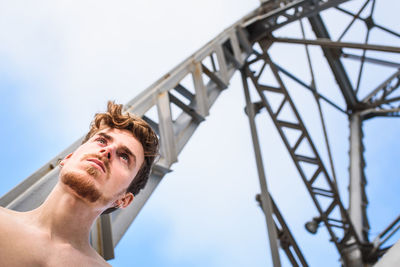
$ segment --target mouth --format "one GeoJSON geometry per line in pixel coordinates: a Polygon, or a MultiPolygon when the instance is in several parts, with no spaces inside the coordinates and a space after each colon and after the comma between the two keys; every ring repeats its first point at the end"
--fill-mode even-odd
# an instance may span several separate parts
{"type": "Polygon", "coordinates": [[[91,162],[92,162],[105,173],[105,167],[102,161],[99,160],[95,158],[91,158],[87,160],[91,162]]]}

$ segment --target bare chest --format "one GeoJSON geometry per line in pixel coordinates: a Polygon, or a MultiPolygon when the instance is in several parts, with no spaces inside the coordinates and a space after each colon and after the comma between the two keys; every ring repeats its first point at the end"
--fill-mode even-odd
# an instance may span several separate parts
{"type": "Polygon", "coordinates": [[[31,231],[30,231],[29,227],[25,227],[20,223],[12,218],[8,217],[4,218],[0,223],[0,266],[13,266],[17,267],[22,266],[42,266],[40,263],[40,259],[46,255],[47,248],[45,243],[40,239],[38,235],[31,231]]]}
{"type": "Polygon", "coordinates": [[[88,256],[68,245],[53,242],[47,237],[41,233],[30,227],[13,220],[5,221],[3,220],[0,224],[0,267],[7,266],[24,267],[28,266],[37,267],[51,267],[66,266],[70,267],[79,266],[101,266],[102,264],[96,259],[88,256]]]}

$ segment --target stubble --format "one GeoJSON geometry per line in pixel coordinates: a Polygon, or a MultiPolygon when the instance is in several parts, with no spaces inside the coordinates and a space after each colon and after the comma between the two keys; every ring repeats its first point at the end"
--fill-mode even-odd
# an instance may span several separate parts
{"type": "MultiPolygon", "coordinates": [[[[93,203],[94,202],[98,201],[102,195],[101,193],[96,187],[93,181],[89,180],[88,177],[82,177],[78,174],[71,172],[66,172],[61,178],[62,182],[66,185],[68,186],[74,191],[81,197],[93,203]]],[[[89,169],[87,173],[91,172],[89,169]]]]}

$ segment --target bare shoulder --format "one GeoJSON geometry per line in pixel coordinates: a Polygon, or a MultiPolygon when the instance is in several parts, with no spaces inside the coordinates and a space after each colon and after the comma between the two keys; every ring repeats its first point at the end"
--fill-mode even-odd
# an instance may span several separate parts
{"type": "Polygon", "coordinates": [[[9,215],[17,214],[18,212],[5,208],[0,206],[0,216],[4,216],[9,215]]]}
{"type": "Polygon", "coordinates": [[[20,212],[18,212],[2,207],[0,207],[0,226],[3,226],[12,224],[16,221],[19,216],[20,212]]]}
{"type": "Polygon", "coordinates": [[[12,227],[13,228],[19,228],[23,225],[21,223],[23,222],[24,214],[23,212],[20,212],[12,210],[2,207],[0,207],[0,228],[3,229],[12,227]]]}
{"type": "MultiPolygon", "coordinates": [[[[1,232],[4,232],[6,226],[10,223],[9,221],[12,216],[9,210],[3,207],[0,207],[0,230],[4,230],[1,232]]],[[[0,236],[1,238],[1,234],[0,236]]]]}
{"type": "Polygon", "coordinates": [[[110,267],[111,265],[104,260],[101,256],[99,256],[95,258],[92,258],[86,262],[85,266],[102,267],[110,267]]]}
{"type": "Polygon", "coordinates": [[[99,258],[97,260],[97,266],[108,267],[112,267],[109,263],[104,260],[100,255],[99,258]]]}
{"type": "Polygon", "coordinates": [[[104,260],[104,258],[99,255],[92,247],[91,250],[90,257],[94,260],[96,261],[98,267],[99,266],[106,267],[110,267],[110,266],[112,267],[108,262],[104,260]]]}
{"type": "Polygon", "coordinates": [[[99,255],[94,251],[81,251],[73,247],[69,244],[60,244],[53,247],[54,249],[49,257],[46,261],[46,266],[60,267],[69,266],[75,266],[96,267],[107,267],[111,266],[99,255]]]}

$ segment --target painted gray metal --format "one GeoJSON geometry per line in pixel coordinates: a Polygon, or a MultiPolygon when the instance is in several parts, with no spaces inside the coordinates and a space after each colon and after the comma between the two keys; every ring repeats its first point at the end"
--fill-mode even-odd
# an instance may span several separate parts
{"type": "Polygon", "coordinates": [[[366,181],[364,172],[365,162],[363,155],[364,147],[363,145],[362,118],[359,113],[355,113],[349,116],[350,132],[350,165],[349,202],[349,216],[353,223],[356,232],[361,242],[368,242],[368,237],[369,225],[366,213],[366,209],[368,201],[366,196],[365,189],[366,181]]]}
{"type": "Polygon", "coordinates": [[[318,38],[315,40],[302,39],[290,38],[272,38],[271,40],[275,42],[289,43],[296,44],[302,44],[315,45],[323,47],[338,48],[345,48],[364,49],[368,50],[385,52],[400,53],[400,48],[395,46],[378,45],[370,44],[364,44],[348,42],[333,41],[329,39],[323,38],[318,38]]]}
{"type": "MultiPolygon", "coordinates": [[[[355,93],[348,76],[340,59],[336,56],[338,53],[337,49],[322,47],[325,56],[329,64],[345,100],[347,105],[347,109],[351,110],[354,109],[357,104],[356,94],[355,93]]],[[[317,38],[331,39],[330,38],[329,34],[320,16],[317,15],[308,19],[317,38]]]]}
{"type": "MultiPolygon", "coordinates": [[[[366,181],[364,171],[365,164],[363,154],[364,149],[362,139],[363,139],[362,126],[362,118],[359,113],[354,113],[349,116],[350,132],[350,163],[349,202],[349,216],[353,224],[357,236],[361,242],[366,243],[368,242],[368,235],[369,227],[366,211],[368,202],[366,196],[365,189],[366,181]]],[[[350,266],[363,266],[362,255],[360,248],[354,246],[344,251],[346,263],[350,266]]]]}
{"type": "Polygon", "coordinates": [[[13,189],[0,198],[0,206],[6,207],[14,210],[21,211],[26,211],[34,208],[44,201],[46,194],[43,192],[49,192],[55,184],[55,179],[57,179],[58,173],[58,168],[57,166],[60,160],[70,153],[74,151],[80,144],[82,139],[79,139],[70,146],[55,157],[30,176],[23,181],[13,189]],[[46,180],[52,181],[48,184],[41,182],[45,179],[46,180]],[[33,194],[30,192],[35,192],[38,194],[33,194]]]}
{"type": "Polygon", "coordinates": [[[292,265],[293,266],[300,266],[307,267],[309,266],[296,241],[284,219],[275,202],[270,195],[275,221],[275,225],[277,229],[278,236],[280,243],[280,247],[283,249],[292,265]]]}
{"type": "MultiPolygon", "coordinates": [[[[323,212],[318,220],[326,222],[327,231],[336,222],[340,222],[339,226],[349,222],[349,226],[343,227],[345,235],[338,245],[338,249],[342,256],[342,263],[346,266],[363,266],[367,263],[372,263],[385,253],[385,248],[373,249],[368,239],[368,232],[369,226],[366,214],[367,198],[365,192],[366,181],[364,171],[365,165],[362,154],[363,149],[362,134],[362,121],[376,116],[399,116],[400,110],[399,97],[390,97],[399,87],[400,83],[398,71],[392,75],[363,100],[357,100],[356,91],[352,86],[340,58],[343,48],[360,49],[364,51],[360,61],[365,62],[365,50],[372,50],[395,53],[400,52],[400,47],[386,46],[331,41],[327,30],[320,16],[316,13],[315,17],[310,15],[309,20],[317,39],[313,40],[286,38],[275,38],[269,35],[268,27],[273,27],[274,21],[261,25],[252,25],[247,27],[250,34],[249,39],[255,41],[264,41],[260,45],[262,49],[267,50],[271,43],[276,42],[296,43],[306,45],[317,45],[321,47],[347,104],[347,113],[350,117],[351,136],[350,141],[350,210],[346,211],[340,203],[342,219],[338,219],[325,221],[329,211],[323,212]],[[258,29],[264,27],[266,33],[262,34],[258,29]]],[[[296,123],[276,119],[279,112],[289,98],[287,93],[277,111],[272,111],[265,102],[266,96],[261,91],[269,91],[282,94],[283,84],[279,81],[280,87],[276,88],[263,84],[258,84],[257,80],[265,65],[256,69],[248,70],[247,75],[252,78],[254,84],[259,93],[262,100],[282,137],[282,138],[295,162],[300,161],[319,165],[315,157],[310,158],[292,154],[295,149],[288,145],[285,135],[280,129],[284,127],[295,130],[305,131],[292,104],[291,106],[297,118],[296,123]]],[[[338,196],[333,187],[328,190],[315,190],[311,187],[310,192],[332,197],[338,196]]],[[[293,75],[276,66],[279,70],[298,82],[314,93],[314,88],[305,84],[293,75]]],[[[393,67],[397,67],[398,63],[372,59],[366,59],[371,62],[393,67]]],[[[268,56],[257,54],[257,58],[250,60],[249,65],[262,58],[268,60],[268,56]]],[[[309,184],[313,184],[316,175],[304,181],[309,184]]],[[[303,133],[295,144],[295,148],[307,134],[303,133]]],[[[268,61],[275,76],[278,76],[274,70],[272,62],[268,61]]],[[[389,235],[393,235],[400,227],[395,227],[389,235]]],[[[303,176],[302,169],[298,166],[301,177],[303,176]]],[[[384,30],[398,36],[394,31],[384,30]]],[[[336,243],[336,237],[332,236],[332,241],[336,243]]],[[[332,202],[332,207],[337,204],[332,202]]],[[[318,200],[315,204],[318,208],[318,200]]],[[[362,72],[361,68],[359,78],[362,72]]]]}
{"type": "MultiPolygon", "coordinates": [[[[156,187],[173,163],[177,161],[177,157],[196,129],[201,121],[198,117],[194,118],[193,113],[203,117],[208,116],[210,108],[227,85],[234,72],[239,66],[233,63],[243,63],[248,54],[240,48],[239,39],[237,32],[238,27],[249,17],[253,17],[256,10],[227,29],[210,42],[156,82],[124,106],[124,111],[150,118],[155,124],[160,137],[161,149],[161,157],[154,168],[146,187],[135,199],[135,204],[124,210],[114,212],[109,220],[108,215],[102,215],[92,229],[91,236],[92,244],[101,255],[108,259],[113,257],[113,250],[156,187]],[[173,89],[180,85],[180,81],[190,75],[193,81],[193,98],[187,106],[181,106],[181,111],[176,119],[172,119],[171,108],[171,99],[170,95],[173,91],[180,92],[173,89]],[[203,72],[202,61],[214,54],[216,55],[219,70],[203,72]],[[234,61],[227,62],[223,47],[231,47],[234,61]],[[152,118],[146,114],[154,106],[157,110],[157,118],[152,118]],[[207,75],[211,78],[208,84],[204,84],[203,75],[207,75]]],[[[82,137],[60,154],[1,198],[0,205],[4,207],[19,211],[27,211],[38,207],[45,199],[57,182],[59,170],[58,162],[78,147],[81,143],[82,137]]]]}
{"type": "Polygon", "coordinates": [[[346,58],[357,60],[359,61],[364,59],[365,62],[373,63],[375,64],[389,67],[400,68],[400,64],[398,63],[393,62],[385,60],[378,59],[370,57],[364,57],[357,55],[345,53],[342,53],[341,57],[346,58]]]}
{"type": "MultiPolygon", "coordinates": [[[[372,49],[399,53],[400,48],[385,46],[331,41],[327,30],[319,14],[323,10],[337,6],[347,0],[261,0],[262,5],[228,28],[125,105],[123,110],[144,117],[155,129],[161,140],[161,156],[153,170],[147,185],[135,199],[135,203],[124,210],[119,210],[109,215],[102,215],[94,225],[91,232],[91,243],[104,258],[109,259],[114,257],[113,249],[118,243],[143,206],[175,162],[183,148],[200,124],[209,114],[209,110],[223,90],[229,86],[229,82],[235,71],[243,68],[244,64],[251,64],[247,59],[251,54],[257,58],[262,57],[271,67],[275,78],[279,81],[280,87],[276,88],[258,84],[254,74],[247,69],[242,72],[254,82],[258,91],[272,91],[285,95],[280,110],[285,103],[289,103],[297,118],[297,123],[277,119],[277,113],[269,112],[306,184],[320,214],[319,220],[325,224],[339,252],[344,258],[343,265],[348,266],[355,266],[376,261],[387,251],[380,246],[399,228],[398,219],[372,242],[367,239],[368,223],[365,211],[366,200],[364,166],[362,155],[362,121],[376,116],[400,116],[400,97],[391,97],[400,85],[400,71],[398,70],[362,100],[358,99],[340,59],[341,56],[398,68],[399,63],[341,53],[343,48],[372,49]],[[351,135],[350,140],[350,211],[345,210],[339,196],[335,182],[328,174],[307,131],[280,78],[281,72],[315,93],[316,98],[320,98],[350,116],[351,135]],[[329,64],[347,105],[347,110],[343,110],[333,102],[318,93],[313,86],[307,85],[294,75],[273,63],[266,52],[273,42],[285,42],[320,46],[329,64]],[[282,26],[307,17],[317,38],[313,40],[286,38],[272,38],[271,33],[282,26]],[[302,133],[294,148],[289,145],[282,130],[284,127],[300,131],[302,133]],[[295,153],[297,147],[303,139],[310,143],[315,157],[309,157],[295,153]],[[317,172],[311,177],[306,177],[301,169],[300,162],[317,165],[317,172]],[[311,186],[321,172],[325,175],[329,188],[315,188],[311,186]],[[322,209],[316,199],[317,195],[333,200],[327,209],[322,209]],[[338,237],[329,229],[335,224],[343,229],[343,236],[338,237]],[[339,207],[341,218],[329,217],[332,210],[339,207]],[[252,48],[257,41],[264,50],[264,56],[252,48]],[[187,88],[180,82],[188,76],[192,82],[187,88]],[[171,105],[175,105],[179,110],[177,117],[171,110],[171,105]],[[204,61],[209,57],[213,66],[208,66],[204,61]],[[204,79],[207,75],[209,82],[205,84],[204,79]]],[[[78,147],[82,139],[79,139],[0,199],[1,206],[20,211],[30,210],[40,205],[57,182],[59,169],[57,165],[59,161],[78,147]]],[[[281,226],[287,226],[283,218],[269,196],[264,175],[260,175],[261,195],[261,203],[266,219],[274,266],[280,266],[280,262],[277,241],[277,232],[292,237],[291,246],[299,248],[287,228],[276,229],[276,221],[271,220],[272,214],[279,214],[281,226]]],[[[400,247],[399,242],[382,257],[376,266],[388,266],[398,259],[400,247]]],[[[248,101],[247,106],[249,111],[261,105],[248,101]]],[[[253,116],[249,116],[253,137],[257,137],[256,129],[252,125],[253,116]]],[[[373,25],[399,37],[397,33],[378,25],[373,25]]],[[[256,160],[261,159],[261,155],[255,145],[256,160]]],[[[268,103],[261,96],[263,106],[268,108],[268,103]]],[[[296,249],[297,257],[302,258],[300,250],[296,249]]],[[[303,266],[307,265],[304,258],[300,261],[303,266]]],[[[263,171],[262,164],[257,164],[258,168],[263,171]]],[[[282,247],[290,259],[291,255],[282,247]]],[[[341,11],[352,14],[340,8],[336,8],[341,11]]]]}
{"type": "Polygon", "coordinates": [[[282,139],[299,172],[302,179],[319,213],[318,220],[324,223],[332,240],[340,253],[354,244],[360,246],[360,241],[341,200],[335,184],[327,171],[313,142],[286,88],[275,65],[272,61],[267,51],[264,54],[246,64],[246,74],[251,80],[261,100],[261,106],[266,108],[282,139]],[[280,87],[276,88],[259,83],[258,79],[263,71],[267,68],[271,70],[280,87]],[[281,102],[276,110],[271,107],[269,95],[263,92],[269,92],[282,95],[281,102]],[[287,135],[284,129],[290,129],[299,133],[296,141],[291,144],[287,135]],[[301,143],[306,143],[311,149],[312,156],[299,153],[298,149],[301,143]],[[288,108],[293,116],[289,121],[279,116],[284,106],[288,108]],[[314,167],[314,172],[307,175],[304,169],[304,164],[314,167]],[[250,66],[258,61],[263,63],[254,72],[250,70],[250,66]],[[343,230],[340,237],[333,229],[333,223],[335,223],[337,228],[341,228],[343,230]],[[321,181],[327,186],[323,188],[316,186],[321,181]],[[322,199],[330,204],[326,206],[322,205],[322,199]],[[334,211],[336,208],[340,212],[335,216],[334,211]],[[352,244],[347,243],[351,238],[352,244]]]}
{"type": "Polygon", "coordinates": [[[312,16],[324,10],[338,5],[349,0],[290,0],[286,1],[282,0],[271,0],[262,5],[261,12],[256,16],[248,20],[243,24],[250,34],[250,41],[253,42],[260,40],[267,34],[285,25],[303,18],[312,16]]]}
{"type": "Polygon", "coordinates": [[[398,242],[392,246],[383,256],[382,259],[375,264],[374,267],[389,267],[400,266],[400,241],[396,241],[398,242]]]}
{"type": "Polygon", "coordinates": [[[269,192],[264,169],[261,151],[256,126],[255,120],[256,112],[256,104],[252,103],[250,96],[247,79],[247,76],[243,69],[242,73],[242,79],[244,90],[245,97],[246,101],[246,112],[248,116],[249,120],[254,151],[255,155],[258,174],[261,191],[260,202],[266,219],[269,241],[273,264],[274,267],[280,267],[281,265],[278,248],[278,242],[277,230],[273,218],[273,212],[272,203],[269,192]]]}

